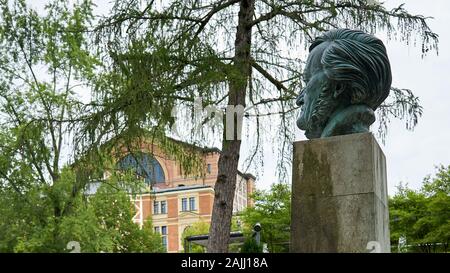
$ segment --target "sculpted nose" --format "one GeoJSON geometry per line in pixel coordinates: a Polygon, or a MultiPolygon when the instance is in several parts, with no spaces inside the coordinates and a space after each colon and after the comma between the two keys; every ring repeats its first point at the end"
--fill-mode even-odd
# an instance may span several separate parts
{"type": "Polygon", "coordinates": [[[296,100],[297,107],[298,106],[302,106],[304,103],[304,98],[305,90],[303,89],[299,94],[296,100]]]}

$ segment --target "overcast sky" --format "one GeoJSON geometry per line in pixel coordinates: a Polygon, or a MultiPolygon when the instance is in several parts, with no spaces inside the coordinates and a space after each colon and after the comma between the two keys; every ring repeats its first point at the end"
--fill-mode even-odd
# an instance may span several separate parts
{"type": "MultiPolygon", "coordinates": [[[[392,42],[387,43],[388,52],[391,62],[393,74],[393,86],[412,89],[419,98],[424,109],[424,114],[417,127],[413,132],[406,131],[400,122],[394,122],[390,127],[390,131],[384,149],[387,159],[389,188],[391,193],[400,181],[408,182],[411,187],[417,188],[421,186],[423,177],[435,171],[434,165],[441,164],[450,165],[450,51],[450,18],[448,13],[450,9],[450,1],[444,0],[423,1],[419,0],[405,0],[406,7],[410,12],[435,17],[429,21],[430,28],[440,36],[439,55],[432,53],[421,59],[420,48],[392,42]]],[[[387,4],[398,4],[402,1],[390,0],[387,4]]]]}
{"type": "MultiPolygon", "coordinates": [[[[385,145],[381,144],[387,159],[389,193],[393,194],[400,181],[407,183],[411,187],[416,189],[420,188],[424,177],[435,172],[435,165],[442,164],[446,165],[450,164],[450,73],[450,17],[448,13],[450,9],[450,0],[440,0],[426,1],[420,0],[385,0],[386,6],[392,8],[404,3],[407,10],[411,13],[434,17],[428,21],[433,31],[439,34],[440,38],[438,57],[434,51],[422,59],[420,45],[416,47],[398,42],[384,40],[391,63],[393,76],[393,87],[406,88],[413,90],[414,94],[420,97],[421,104],[424,109],[424,114],[413,132],[406,130],[403,122],[395,120],[390,124],[385,145]]],[[[267,189],[273,183],[278,181],[275,176],[276,160],[270,150],[266,149],[263,171],[262,175],[258,177],[257,187],[267,189]]],[[[108,1],[101,0],[96,2],[98,6],[96,10],[99,14],[108,10],[108,1]]],[[[297,130],[297,140],[305,140],[303,132],[297,130]]],[[[40,6],[44,1],[27,1],[34,6],[40,6]]],[[[242,152],[243,156],[248,147],[244,145],[242,152]]]]}
{"type": "MultiPolygon", "coordinates": [[[[385,41],[391,63],[393,76],[393,86],[411,89],[415,95],[420,97],[420,103],[424,109],[424,114],[414,131],[407,131],[403,122],[395,120],[390,125],[385,145],[380,143],[387,159],[387,169],[389,194],[394,194],[400,181],[404,182],[414,189],[420,188],[424,177],[435,172],[435,165],[441,164],[450,165],[450,32],[449,28],[450,24],[450,1],[444,0],[425,1],[421,0],[386,0],[386,6],[391,8],[405,2],[407,10],[411,13],[434,17],[428,21],[431,29],[440,36],[439,55],[433,52],[422,58],[420,44],[417,48],[412,45],[408,46],[403,43],[391,41],[385,41]]],[[[258,181],[259,188],[268,188],[272,182],[277,180],[274,174],[275,162],[269,152],[266,157],[265,173],[258,181]]],[[[306,139],[302,131],[298,131],[297,141],[306,139]]]]}

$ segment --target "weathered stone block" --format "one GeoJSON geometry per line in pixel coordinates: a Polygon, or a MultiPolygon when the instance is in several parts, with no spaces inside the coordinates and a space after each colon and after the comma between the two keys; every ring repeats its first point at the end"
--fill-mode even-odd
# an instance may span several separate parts
{"type": "Polygon", "coordinates": [[[389,227],[389,222],[385,157],[380,147],[371,133],[365,133],[302,141],[294,143],[293,174],[293,184],[291,238],[291,252],[368,252],[367,247],[368,243],[372,241],[378,242],[382,252],[390,252],[389,227]]]}

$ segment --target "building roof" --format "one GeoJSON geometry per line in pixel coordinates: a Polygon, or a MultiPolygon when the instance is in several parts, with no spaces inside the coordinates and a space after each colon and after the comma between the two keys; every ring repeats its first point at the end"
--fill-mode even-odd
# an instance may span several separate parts
{"type": "MultiPolygon", "coordinates": [[[[204,185],[194,185],[190,186],[181,186],[170,188],[159,189],[155,189],[148,191],[140,192],[143,193],[148,193],[155,194],[173,192],[191,190],[211,188],[213,188],[212,186],[204,185]]],[[[91,195],[95,194],[101,185],[102,181],[91,181],[86,185],[85,194],[87,195],[91,195]]],[[[130,190],[129,194],[133,193],[130,190]]]]}
{"type": "MultiPolygon", "coordinates": [[[[221,151],[219,148],[215,147],[201,147],[194,144],[192,144],[178,140],[168,137],[169,140],[176,142],[176,143],[199,151],[203,153],[221,153],[221,151]]],[[[242,173],[242,172],[238,170],[238,174],[247,180],[251,179],[256,180],[256,178],[253,174],[249,173],[242,173]]]]}
{"type": "Polygon", "coordinates": [[[238,174],[240,175],[247,180],[251,179],[256,180],[256,178],[253,174],[249,173],[243,173],[238,170],[238,174]]]}
{"type": "Polygon", "coordinates": [[[212,188],[211,186],[203,185],[193,185],[191,186],[181,186],[170,188],[158,189],[154,189],[150,192],[155,194],[162,193],[173,192],[191,190],[197,189],[212,188]]]}
{"type": "Polygon", "coordinates": [[[196,150],[203,153],[221,153],[221,151],[219,148],[215,147],[205,147],[207,146],[201,147],[194,144],[189,143],[179,140],[170,137],[166,137],[170,140],[180,145],[196,150]]]}
{"type": "MultiPolygon", "coordinates": [[[[167,139],[182,146],[198,151],[202,153],[216,153],[220,154],[221,152],[220,148],[214,147],[209,147],[205,146],[203,147],[183,141],[170,137],[165,136],[167,139]]],[[[249,173],[242,173],[242,172],[238,170],[238,174],[240,175],[247,180],[251,178],[256,181],[256,177],[253,174],[249,173]]],[[[119,135],[112,138],[115,139],[119,139],[123,136],[119,135]]],[[[107,143],[111,141],[112,141],[112,139],[108,141],[107,142],[107,143]]]]}

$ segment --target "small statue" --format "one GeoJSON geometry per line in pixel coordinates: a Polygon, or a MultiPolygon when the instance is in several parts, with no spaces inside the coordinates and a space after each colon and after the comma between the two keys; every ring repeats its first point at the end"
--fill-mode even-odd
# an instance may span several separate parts
{"type": "Polygon", "coordinates": [[[389,95],[392,79],[390,64],[383,42],[374,36],[360,31],[345,29],[335,29],[327,32],[315,40],[309,48],[310,52],[304,72],[304,79],[306,86],[300,93],[296,102],[301,109],[297,122],[297,126],[304,131],[307,139],[319,138],[356,133],[369,132],[369,128],[375,121],[374,112],[389,95]]]}

